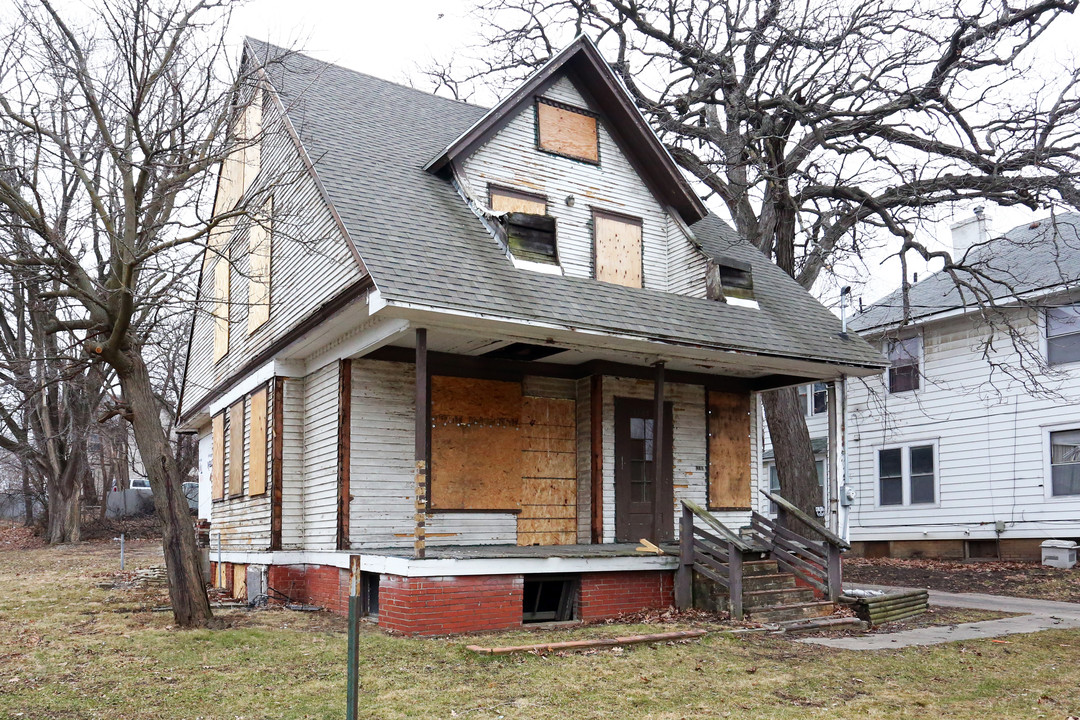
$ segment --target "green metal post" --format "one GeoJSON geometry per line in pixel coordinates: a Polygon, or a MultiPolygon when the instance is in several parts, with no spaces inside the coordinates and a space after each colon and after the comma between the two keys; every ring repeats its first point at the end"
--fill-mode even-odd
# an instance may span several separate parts
{"type": "Polygon", "coordinates": [[[347,720],[356,720],[358,716],[358,697],[359,625],[361,613],[361,599],[359,595],[354,594],[349,597],[347,660],[347,709],[346,716],[347,720]]]}

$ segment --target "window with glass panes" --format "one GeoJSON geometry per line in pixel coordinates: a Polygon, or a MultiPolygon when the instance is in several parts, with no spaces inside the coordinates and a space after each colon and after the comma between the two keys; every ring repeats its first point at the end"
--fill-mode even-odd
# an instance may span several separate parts
{"type": "Polygon", "coordinates": [[[889,393],[896,393],[917,390],[920,386],[920,379],[919,366],[922,353],[922,346],[921,335],[902,339],[892,339],[887,341],[887,353],[890,364],[888,373],[889,393]]]}
{"type": "Polygon", "coordinates": [[[1080,495],[1080,429],[1050,432],[1051,487],[1053,496],[1061,496],[1080,495]]]}
{"type": "MultiPolygon", "coordinates": [[[[825,460],[819,459],[815,461],[817,477],[822,499],[822,504],[827,505],[826,491],[825,486],[825,460]]],[[[770,493],[780,493],[780,485],[777,470],[775,464],[769,464],[770,493]]],[[[776,503],[770,502],[770,513],[775,515],[778,511],[776,503]]]]}
{"type": "Polygon", "coordinates": [[[878,501],[881,506],[913,504],[931,504],[936,502],[936,479],[934,454],[935,450],[934,445],[926,444],[884,449],[878,451],[878,474],[879,478],[878,501]]]}
{"type": "Polygon", "coordinates": [[[1047,361],[1050,365],[1062,364],[1080,361],[1080,304],[1046,309],[1047,361]]]}

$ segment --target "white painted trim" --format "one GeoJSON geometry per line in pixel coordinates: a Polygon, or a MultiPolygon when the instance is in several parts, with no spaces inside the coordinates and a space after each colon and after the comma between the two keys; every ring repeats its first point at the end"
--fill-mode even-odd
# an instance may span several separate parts
{"type": "Polygon", "coordinates": [[[725,297],[725,301],[727,304],[755,309],[760,309],[759,303],[755,300],[733,297],[725,297]]]}
{"type": "MultiPolygon", "coordinates": [[[[438,577],[564,573],[675,570],[678,565],[677,557],[656,555],[577,558],[571,557],[454,558],[436,558],[418,559],[345,551],[229,551],[223,550],[220,555],[220,561],[239,564],[290,565],[322,565],[349,569],[351,556],[359,556],[359,567],[361,571],[412,577],[438,577]]],[[[217,549],[211,548],[210,558],[214,563],[218,561],[217,549]]]]}
{"type": "Polygon", "coordinates": [[[387,306],[387,303],[383,297],[381,291],[377,289],[373,289],[367,294],[369,316],[372,316],[387,306]]]}
{"type": "Polygon", "coordinates": [[[329,363],[345,358],[363,355],[391,343],[406,333],[410,327],[410,322],[402,319],[391,319],[383,320],[369,318],[349,334],[334,341],[328,346],[309,356],[304,364],[306,375],[329,363]]]}
{"type": "Polygon", "coordinates": [[[907,440],[873,446],[874,476],[873,475],[875,509],[886,508],[941,508],[940,437],[934,437],[907,440]],[[922,503],[912,504],[910,498],[911,494],[910,479],[910,447],[918,447],[932,445],[934,456],[934,475],[935,501],[931,503],[922,503]],[[883,506],[880,502],[880,452],[888,449],[901,449],[901,464],[902,504],[883,506]]]}
{"type": "Polygon", "coordinates": [[[1055,432],[1073,430],[1080,430],[1080,421],[1074,421],[1070,423],[1058,423],[1040,426],[1042,446],[1043,468],[1043,476],[1042,480],[1044,498],[1047,502],[1060,503],[1080,502],[1080,495],[1063,495],[1059,496],[1053,495],[1051,454],[1050,447],[1050,433],[1055,432]]]}
{"type": "Polygon", "coordinates": [[[548,263],[543,263],[520,259],[514,256],[511,251],[510,256],[511,261],[515,268],[522,269],[545,274],[558,275],[564,275],[564,271],[560,265],[548,263]]]}

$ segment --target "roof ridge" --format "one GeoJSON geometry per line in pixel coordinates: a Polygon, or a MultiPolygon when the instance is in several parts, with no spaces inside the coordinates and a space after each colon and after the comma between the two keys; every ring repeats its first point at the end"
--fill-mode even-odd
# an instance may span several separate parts
{"type": "Polygon", "coordinates": [[[335,68],[359,76],[385,84],[394,86],[431,98],[457,105],[461,105],[480,110],[490,110],[489,107],[459,99],[446,97],[410,86],[398,81],[390,80],[334,62],[319,59],[307,53],[287,48],[262,40],[257,39],[251,36],[245,36],[245,44],[254,43],[298,56],[319,64],[335,68]]]}

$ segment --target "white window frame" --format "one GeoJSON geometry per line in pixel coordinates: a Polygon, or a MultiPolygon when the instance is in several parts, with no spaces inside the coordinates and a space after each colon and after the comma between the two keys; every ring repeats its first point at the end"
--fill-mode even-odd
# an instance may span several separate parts
{"type": "Polygon", "coordinates": [[[1040,307],[1036,320],[1040,335],[1042,356],[1048,367],[1061,368],[1075,367],[1080,364],[1080,360],[1058,363],[1051,365],[1049,358],[1049,325],[1048,318],[1049,310],[1059,307],[1074,306],[1080,306],[1080,300],[1073,302],[1064,303],[1060,305],[1048,305],[1040,307]]]}
{"type": "Polygon", "coordinates": [[[911,334],[901,333],[893,337],[883,337],[882,353],[888,358],[890,342],[907,340],[913,338],[918,338],[919,342],[918,375],[919,385],[916,389],[893,392],[889,378],[891,366],[883,373],[883,383],[886,394],[901,397],[911,397],[924,390],[926,377],[924,372],[926,353],[926,346],[924,334],[921,329],[911,334]]]}
{"type": "Polygon", "coordinates": [[[874,473],[873,477],[875,508],[881,510],[904,508],[939,508],[941,504],[941,484],[939,438],[929,438],[916,440],[885,444],[873,447],[873,453],[874,473]],[[910,447],[932,446],[934,457],[934,503],[911,503],[910,460],[910,447]],[[901,457],[902,503],[898,504],[884,505],[881,502],[880,471],[880,451],[901,449],[901,457]]]}
{"type": "Polygon", "coordinates": [[[1043,462],[1043,481],[1044,497],[1045,501],[1062,502],[1080,502],[1080,494],[1074,495],[1053,495],[1052,476],[1052,467],[1050,445],[1050,433],[1073,430],[1080,430],[1080,418],[1071,422],[1040,426],[1041,435],[1043,462]]]}
{"type": "Polygon", "coordinates": [[[829,390],[828,383],[824,382],[816,382],[799,386],[804,393],[800,392],[800,399],[802,406],[803,415],[807,418],[828,415],[828,394],[829,390]],[[826,394],[826,404],[824,409],[819,412],[815,412],[814,407],[814,389],[817,384],[823,384],[823,390],[826,394]]]}
{"type": "MultiPolygon", "coordinates": [[[[823,469],[821,480],[822,494],[822,506],[827,509],[829,505],[828,500],[828,495],[830,487],[829,476],[830,464],[826,455],[815,455],[815,465],[821,462],[823,469]]],[[[774,491],[772,485],[772,471],[775,467],[775,460],[768,460],[764,462],[764,473],[765,483],[770,493],[774,491]]],[[[765,505],[768,515],[775,517],[777,513],[773,506],[774,504],[766,498],[765,505]]]]}

